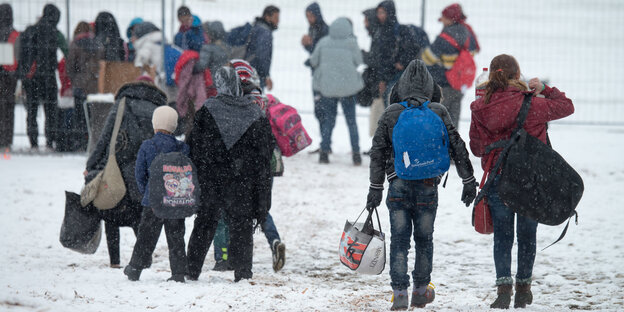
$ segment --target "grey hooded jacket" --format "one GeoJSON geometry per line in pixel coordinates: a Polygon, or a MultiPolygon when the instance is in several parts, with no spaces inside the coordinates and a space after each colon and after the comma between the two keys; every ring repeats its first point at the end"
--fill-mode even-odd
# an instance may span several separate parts
{"type": "MultiPolygon", "coordinates": [[[[373,143],[370,153],[371,160],[370,165],[370,180],[372,188],[383,188],[384,178],[387,174],[388,182],[397,176],[394,169],[394,155],[392,143],[393,129],[400,115],[405,108],[398,102],[407,101],[413,106],[417,106],[431,99],[434,91],[434,82],[424,63],[420,60],[413,60],[409,65],[391,91],[390,96],[390,102],[395,103],[388,107],[379,119],[378,127],[373,138],[373,143]]],[[[429,103],[428,107],[440,117],[446,126],[450,142],[449,154],[454,162],[458,175],[463,179],[464,183],[474,181],[473,170],[465,144],[453,124],[449,114],[445,107],[438,103],[429,103]]]]}
{"type": "Polygon", "coordinates": [[[355,95],[364,87],[364,82],[357,68],[363,61],[362,55],[353,32],[351,24],[347,18],[339,18],[331,24],[329,31],[329,35],[322,38],[316,46],[310,58],[310,64],[314,68],[313,89],[320,92],[324,97],[343,97],[355,95]]]}

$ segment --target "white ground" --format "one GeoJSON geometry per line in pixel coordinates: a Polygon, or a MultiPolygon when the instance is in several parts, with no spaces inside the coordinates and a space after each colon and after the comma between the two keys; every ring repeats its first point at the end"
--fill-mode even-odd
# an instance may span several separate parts
{"type": "MultiPolygon", "coordinates": [[[[63,248],[58,241],[64,206],[64,190],[79,192],[85,157],[77,155],[51,156],[12,156],[10,160],[0,160],[0,188],[4,195],[0,200],[0,228],[2,232],[0,267],[0,310],[19,311],[105,311],[121,309],[125,311],[219,311],[229,309],[237,311],[274,311],[388,310],[391,291],[388,267],[380,276],[360,276],[351,272],[338,261],[337,251],[339,239],[346,218],[353,219],[364,205],[368,183],[368,157],[360,168],[351,165],[345,124],[341,117],[334,135],[335,143],[330,165],[318,165],[316,156],[305,152],[285,160],[286,175],[275,180],[273,216],[287,248],[287,264],[280,273],[272,272],[270,251],[262,233],[255,234],[254,280],[234,284],[232,272],[213,272],[212,249],[199,281],[180,284],[164,281],[170,276],[166,240],[161,236],[151,269],[145,270],[139,282],[129,282],[119,269],[109,269],[107,249],[103,242],[95,255],[82,255],[63,248]]],[[[534,303],[526,311],[546,311],[574,309],[624,311],[624,271],[620,268],[624,260],[623,200],[620,193],[624,184],[624,166],[620,159],[624,129],[616,127],[553,125],[550,132],[555,146],[584,177],[586,192],[579,206],[579,226],[572,225],[564,240],[551,248],[538,252],[534,272],[534,303]]],[[[437,291],[436,300],[425,310],[446,311],[485,311],[495,295],[491,237],[475,233],[470,224],[471,210],[460,203],[461,182],[452,171],[446,189],[440,188],[440,201],[436,223],[433,281],[437,291]]],[[[538,249],[542,248],[557,238],[563,227],[540,226],[538,232],[538,249]]],[[[135,237],[129,228],[122,228],[121,263],[128,263],[135,237]]],[[[304,121],[313,137],[317,138],[318,129],[311,115],[304,115],[304,121]]],[[[370,146],[365,127],[367,120],[360,117],[363,150],[370,146]]],[[[389,229],[387,210],[383,204],[380,209],[384,231],[389,229]]],[[[187,237],[192,228],[192,218],[187,219],[187,237]]],[[[465,138],[468,126],[465,122],[460,129],[465,138]]]]}
{"type": "MultiPolygon", "coordinates": [[[[165,238],[161,236],[152,267],[144,272],[139,282],[129,282],[119,269],[108,268],[108,254],[104,242],[95,255],[82,255],[63,248],[57,240],[64,211],[64,190],[79,192],[86,158],[82,155],[28,156],[13,155],[9,161],[0,157],[0,264],[0,311],[276,311],[378,311],[390,308],[389,267],[379,276],[358,276],[339,263],[337,249],[345,218],[354,219],[364,206],[368,185],[368,157],[360,168],[351,166],[345,121],[340,115],[334,136],[332,164],[321,166],[307,151],[285,160],[286,175],[275,180],[272,214],[287,248],[287,266],[279,273],[272,272],[270,250],[261,232],[255,235],[254,280],[233,284],[233,274],[209,271],[214,264],[210,253],[199,281],[182,284],[164,282],[170,275],[165,238]]],[[[462,4],[481,42],[482,52],[475,57],[479,67],[486,66],[492,57],[503,52],[515,55],[527,77],[547,77],[573,99],[578,112],[568,120],[621,122],[623,32],[619,31],[624,7],[622,1],[537,1],[510,2],[465,0],[462,4]]],[[[567,125],[554,123],[549,131],[555,147],[583,175],[586,191],[578,208],[579,226],[572,225],[563,242],[537,254],[534,272],[534,303],[526,311],[599,310],[624,311],[624,223],[622,191],[624,186],[623,127],[567,125]]],[[[495,296],[492,237],[478,234],[470,226],[471,209],[460,203],[461,183],[452,171],[446,189],[441,189],[436,225],[433,282],[437,287],[436,299],[425,311],[485,311],[495,296]]],[[[315,141],[312,148],[319,146],[318,125],[312,114],[309,70],[301,65],[307,56],[297,42],[307,29],[303,16],[306,1],[274,0],[282,9],[280,29],[275,34],[275,59],[272,73],[276,86],[275,95],[303,112],[304,124],[315,141]]],[[[105,3],[75,0],[72,27],[81,19],[91,20],[104,8],[116,15],[122,30],[136,14],[159,24],[160,10],[155,2],[110,0],[105,3]]],[[[249,6],[250,1],[188,1],[189,6],[205,20],[222,20],[227,29],[251,20],[268,1],[249,6]]],[[[353,19],[360,46],[367,50],[370,42],[363,28],[361,10],[377,5],[376,0],[324,1],[319,1],[328,22],[343,14],[353,19]]],[[[18,29],[34,21],[45,1],[13,2],[18,29]]],[[[431,39],[440,31],[439,11],[451,1],[427,1],[426,29],[431,39]]],[[[397,0],[400,22],[420,24],[420,1],[397,0]]],[[[558,237],[562,227],[539,226],[537,246],[540,250],[558,237]]],[[[361,150],[369,149],[367,110],[358,107],[361,150]]],[[[128,263],[134,241],[131,229],[122,228],[121,263],[128,263]]],[[[26,148],[24,114],[20,105],[16,117],[16,148],[26,148]]],[[[463,102],[461,133],[466,140],[471,89],[463,102]]],[[[380,209],[384,230],[389,230],[387,211],[384,204],[380,209]]],[[[478,179],[481,175],[478,159],[473,159],[478,179]]],[[[187,234],[192,230],[192,219],[188,219],[187,234]]]]}

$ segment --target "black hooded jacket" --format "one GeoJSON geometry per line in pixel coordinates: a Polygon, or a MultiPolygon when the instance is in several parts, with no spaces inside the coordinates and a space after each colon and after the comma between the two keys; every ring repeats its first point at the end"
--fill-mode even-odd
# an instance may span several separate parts
{"type": "MultiPolygon", "coordinates": [[[[370,167],[370,179],[371,185],[382,186],[386,175],[389,181],[397,176],[394,169],[394,152],[392,144],[393,129],[400,115],[405,108],[398,102],[407,101],[413,106],[417,106],[431,99],[434,92],[435,84],[424,63],[420,60],[414,60],[408,66],[397,83],[393,87],[390,94],[390,102],[395,103],[388,107],[379,119],[378,127],[373,138],[373,143],[370,154],[371,158],[370,167]]],[[[449,114],[445,107],[438,103],[429,103],[428,107],[441,118],[445,125],[449,136],[450,144],[449,154],[455,163],[458,175],[465,181],[473,178],[473,170],[465,144],[453,124],[449,114]]]]}
{"type": "Polygon", "coordinates": [[[271,204],[271,183],[272,177],[270,165],[272,152],[275,144],[268,119],[256,104],[243,96],[239,78],[231,67],[221,67],[215,75],[215,83],[219,93],[216,97],[208,99],[195,115],[193,128],[187,140],[191,150],[190,157],[198,170],[198,176],[201,189],[201,209],[210,214],[219,215],[219,209],[223,208],[230,217],[256,219],[259,225],[265,219],[271,204]]]}
{"type": "Polygon", "coordinates": [[[372,70],[374,75],[378,81],[389,81],[397,72],[394,66],[397,49],[397,43],[396,36],[400,26],[397,20],[395,7],[393,1],[382,1],[376,9],[383,8],[387,11],[387,20],[382,25],[375,17],[376,25],[372,37],[371,48],[367,60],[367,64],[372,70]]]}
{"type": "Polygon", "coordinates": [[[152,119],[153,111],[159,106],[167,105],[167,97],[162,91],[152,84],[141,82],[134,82],[123,85],[115,95],[115,103],[108,115],[101,134],[93,151],[89,156],[86,167],[88,173],[85,179],[87,183],[95,177],[100,170],[104,169],[108,158],[109,145],[119,104],[122,99],[126,98],[124,113],[116,143],[116,157],[130,198],[135,202],[141,202],[142,197],[136,184],[134,168],[138,151],[142,142],[153,136],[152,119]]]}
{"type": "Polygon", "coordinates": [[[327,24],[326,24],[324,20],[318,3],[314,2],[306,8],[306,12],[310,12],[314,15],[316,19],[314,24],[309,26],[308,30],[308,34],[312,40],[312,45],[303,47],[310,53],[312,53],[318,41],[329,33],[329,28],[327,24]]]}
{"type": "Polygon", "coordinates": [[[57,26],[60,18],[60,11],[54,4],[47,4],[44,8],[43,15],[36,24],[27,28],[21,36],[20,43],[19,61],[17,75],[19,78],[23,78],[30,70],[33,63],[37,62],[35,76],[54,76],[58,66],[57,55],[57,50],[59,47],[59,42],[57,26]]]}
{"type": "Polygon", "coordinates": [[[119,29],[116,21],[113,15],[107,12],[100,12],[96,18],[95,23],[95,39],[104,49],[104,61],[125,61],[125,55],[124,42],[120,35],[119,29]]]}
{"type": "Polygon", "coordinates": [[[11,33],[14,31],[13,24],[13,14],[11,5],[6,3],[0,5],[0,42],[7,42],[11,33]]]}

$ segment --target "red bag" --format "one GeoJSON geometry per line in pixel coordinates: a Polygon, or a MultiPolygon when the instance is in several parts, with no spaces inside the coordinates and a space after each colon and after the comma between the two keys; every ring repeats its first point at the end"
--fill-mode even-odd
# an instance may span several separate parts
{"type": "MultiPolygon", "coordinates": [[[[473,210],[473,216],[472,223],[475,229],[478,233],[485,234],[489,234],[493,233],[493,224],[489,206],[487,200],[487,196],[484,196],[479,202],[475,203],[473,210]]],[[[494,158],[490,153],[484,172],[480,185],[480,188],[483,188],[489,171],[491,167],[492,159],[494,158]]]]}
{"type": "Polygon", "coordinates": [[[476,75],[476,66],[472,56],[469,50],[470,40],[470,35],[466,40],[463,47],[459,46],[455,39],[446,33],[443,33],[439,36],[448,42],[459,51],[459,53],[451,69],[446,71],[445,75],[451,87],[456,90],[464,90],[471,87],[476,75]]]}
{"type": "Polygon", "coordinates": [[[280,102],[273,96],[268,94],[267,116],[270,122],[273,134],[276,140],[278,146],[284,156],[291,156],[302,150],[313,142],[311,138],[310,138],[302,124],[301,119],[295,108],[280,102]]]}

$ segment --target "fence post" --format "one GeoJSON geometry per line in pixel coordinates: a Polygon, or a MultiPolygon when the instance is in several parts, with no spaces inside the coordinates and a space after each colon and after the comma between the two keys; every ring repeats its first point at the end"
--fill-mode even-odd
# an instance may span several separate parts
{"type": "Polygon", "coordinates": [[[422,0],[421,3],[421,27],[424,31],[425,29],[425,10],[426,0],[422,0]]]}
{"type": "Polygon", "coordinates": [[[67,44],[69,45],[71,41],[70,40],[70,33],[71,35],[70,28],[70,0],[66,0],[66,22],[67,40],[67,44]]]}

